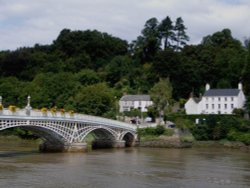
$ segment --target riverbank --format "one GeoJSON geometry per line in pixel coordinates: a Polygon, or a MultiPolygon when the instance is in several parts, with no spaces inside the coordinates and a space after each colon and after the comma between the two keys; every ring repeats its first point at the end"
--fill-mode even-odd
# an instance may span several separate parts
{"type": "Polygon", "coordinates": [[[219,141],[197,141],[193,142],[192,147],[194,147],[201,148],[199,147],[206,148],[204,147],[220,148],[218,147],[224,148],[237,149],[246,150],[250,151],[250,146],[243,143],[244,142],[234,141],[221,140],[219,141]]]}
{"type": "Polygon", "coordinates": [[[158,136],[145,136],[141,137],[139,143],[139,147],[148,147],[165,148],[188,148],[192,147],[192,143],[194,139],[193,139],[192,135],[185,136],[181,136],[177,134],[174,134],[171,136],[162,135],[158,136]]]}
{"type": "Polygon", "coordinates": [[[225,140],[215,141],[200,141],[192,140],[189,136],[187,137],[182,137],[175,135],[171,136],[164,136],[154,137],[156,138],[151,137],[149,138],[145,137],[141,139],[138,145],[139,147],[143,147],[162,148],[224,148],[237,149],[250,151],[250,146],[238,141],[229,141],[225,140]]]}
{"type": "MultiPolygon", "coordinates": [[[[175,148],[179,149],[184,148],[221,148],[238,149],[243,150],[250,151],[250,146],[248,146],[241,142],[237,141],[229,141],[225,140],[215,141],[197,141],[193,140],[193,138],[189,136],[180,136],[175,134],[171,136],[160,135],[162,136],[149,136],[141,137],[139,143],[138,141],[137,147],[161,148],[175,148]]],[[[32,144],[37,147],[43,142],[39,139],[33,140],[29,140],[23,139],[17,136],[11,135],[7,135],[9,136],[0,136],[0,143],[2,145],[1,143],[11,143],[11,145],[15,146],[19,146],[23,147],[27,144],[32,144]]],[[[92,144],[88,143],[88,151],[92,151],[91,145],[92,144]]]]}

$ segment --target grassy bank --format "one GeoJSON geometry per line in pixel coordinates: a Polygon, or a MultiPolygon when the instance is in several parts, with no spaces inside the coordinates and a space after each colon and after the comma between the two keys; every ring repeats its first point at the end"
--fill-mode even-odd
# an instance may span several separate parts
{"type": "Polygon", "coordinates": [[[183,132],[177,129],[172,129],[166,128],[163,126],[159,125],[153,128],[151,127],[138,129],[138,135],[140,139],[139,146],[144,147],[151,147],[170,148],[182,148],[191,147],[194,139],[192,135],[188,133],[182,134],[183,132]]]}
{"type": "Polygon", "coordinates": [[[192,147],[202,147],[202,148],[206,147],[219,148],[225,148],[238,149],[249,150],[250,152],[250,146],[243,143],[244,142],[236,141],[221,140],[219,141],[194,141],[192,145],[192,147]]]}

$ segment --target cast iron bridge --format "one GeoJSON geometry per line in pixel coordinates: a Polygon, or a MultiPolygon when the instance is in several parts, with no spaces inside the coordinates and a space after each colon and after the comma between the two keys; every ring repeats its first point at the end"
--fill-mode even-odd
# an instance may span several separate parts
{"type": "MultiPolygon", "coordinates": [[[[56,151],[60,150],[67,151],[73,151],[86,150],[86,138],[91,132],[92,138],[94,136],[93,147],[118,147],[133,146],[137,138],[136,129],[134,125],[118,121],[105,118],[81,114],[65,113],[64,112],[33,110],[30,106],[30,97],[28,97],[28,103],[25,109],[5,109],[7,108],[0,109],[0,131],[6,129],[16,127],[32,131],[36,135],[42,138],[45,142],[40,146],[40,150],[49,151],[56,151]]],[[[1,103],[1,97],[0,99],[0,105],[1,103]]]]}

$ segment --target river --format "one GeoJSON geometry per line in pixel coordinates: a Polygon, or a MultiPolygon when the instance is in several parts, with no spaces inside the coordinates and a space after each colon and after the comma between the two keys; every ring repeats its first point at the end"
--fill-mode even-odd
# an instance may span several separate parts
{"type": "Polygon", "coordinates": [[[32,187],[39,188],[108,188],[190,188],[212,188],[216,187],[221,188],[241,188],[250,187],[250,153],[234,149],[210,148],[174,149],[140,148],[110,149],[93,150],[87,153],[39,153],[37,150],[37,144],[26,142],[12,142],[0,140],[0,188],[28,188],[32,187]]]}

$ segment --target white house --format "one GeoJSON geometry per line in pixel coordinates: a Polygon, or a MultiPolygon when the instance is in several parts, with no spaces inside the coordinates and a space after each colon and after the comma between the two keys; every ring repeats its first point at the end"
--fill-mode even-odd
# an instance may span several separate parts
{"type": "Polygon", "coordinates": [[[186,115],[187,114],[232,114],[232,113],[235,108],[239,109],[243,109],[246,99],[242,89],[243,88],[241,83],[238,84],[238,89],[210,89],[210,85],[206,83],[206,90],[203,96],[199,97],[200,98],[195,98],[191,96],[189,99],[185,104],[186,115]]]}
{"type": "Polygon", "coordinates": [[[149,95],[124,95],[119,101],[119,112],[130,111],[132,109],[139,109],[143,112],[147,112],[147,107],[152,105],[154,103],[151,100],[149,95]]]}

